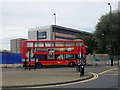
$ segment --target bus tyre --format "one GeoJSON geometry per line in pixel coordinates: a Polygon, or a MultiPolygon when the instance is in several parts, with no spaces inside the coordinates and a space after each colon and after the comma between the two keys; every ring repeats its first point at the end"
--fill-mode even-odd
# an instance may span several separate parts
{"type": "Polygon", "coordinates": [[[74,67],[75,65],[75,63],[74,62],[70,62],[68,66],[70,67],[74,67]]]}
{"type": "Polygon", "coordinates": [[[39,62],[36,63],[36,68],[40,69],[42,66],[43,65],[39,62]]]}
{"type": "Polygon", "coordinates": [[[23,67],[27,67],[27,62],[24,62],[23,67]]]}

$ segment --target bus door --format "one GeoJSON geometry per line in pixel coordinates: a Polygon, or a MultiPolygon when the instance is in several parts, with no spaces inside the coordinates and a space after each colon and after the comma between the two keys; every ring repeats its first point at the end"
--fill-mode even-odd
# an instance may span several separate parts
{"type": "Polygon", "coordinates": [[[64,60],[65,62],[64,57],[66,55],[60,54],[57,58],[56,62],[55,63],[56,65],[60,65],[64,64],[64,60]]]}

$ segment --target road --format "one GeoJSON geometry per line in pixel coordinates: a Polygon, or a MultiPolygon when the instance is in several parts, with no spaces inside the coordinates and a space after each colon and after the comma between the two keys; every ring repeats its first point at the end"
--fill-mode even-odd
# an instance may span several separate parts
{"type": "Polygon", "coordinates": [[[120,85],[117,84],[119,84],[118,77],[118,70],[114,70],[114,69],[112,71],[112,67],[113,68],[118,68],[118,66],[110,67],[112,66],[87,66],[85,69],[86,72],[90,72],[97,73],[98,74],[98,78],[97,79],[86,82],[81,83],[83,82],[81,82],[76,84],[76,83],[59,86],[56,87],[56,86],[53,88],[118,88],[120,85]]]}
{"type": "MultiPolygon", "coordinates": [[[[50,85],[50,88],[118,88],[118,83],[119,85],[118,80],[118,66],[112,66],[114,67],[108,66],[86,66],[85,68],[85,72],[89,72],[96,73],[98,76],[96,79],[83,82],[71,83],[70,83],[63,85],[65,84],[61,85],[63,84],[59,85],[54,85],[51,87],[50,85]]],[[[11,68],[7,68],[9,69],[4,68],[3,67],[2,72],[5,72],[18,71],[22,70],[21,71],[25,69],[22,68],[13,68],[15,69],[11,68]]],[[[48,70],[52,69],[56,69],[58,70],[67,68],[68,67],[65,67],[61,68],[57,69],[59,68],[43,68],[43,70],[46,69],[50,69],[48,70]]],[[[49,87],[48,85],[46,88],[49,87]]]]}

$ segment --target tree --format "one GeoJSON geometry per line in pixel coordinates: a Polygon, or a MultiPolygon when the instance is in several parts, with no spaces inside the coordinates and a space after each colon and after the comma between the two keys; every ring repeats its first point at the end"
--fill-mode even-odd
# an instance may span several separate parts
{"type": "Polygon", "coordinates": [[[87,48],[87,54],[93,54],[93,51],[95,46],[93,37],[92,33],[91,35],[80,34],[76,34],[77,39],[83,39],[85,42],[86,47],[87,46],[86,50],[87,48]]]}
{"type": "Polygon", "coordinates": [[[111,28],[110,25],[110,14],[108,13],[104,15],[101,16],[98,23],[97,23],[95,32],[94,33],[94,37],[97,42],[98,42],[97,45],[97,49],[94,51],[97,53],[107,53],[111,54],[111,47],[113,48],[112,51],[113,49],[112,53],[115,55],[120,55],[120,27],[119,29],[120,25],[120,12],[118,11],[113,11],[111,15],[111,28]]]}

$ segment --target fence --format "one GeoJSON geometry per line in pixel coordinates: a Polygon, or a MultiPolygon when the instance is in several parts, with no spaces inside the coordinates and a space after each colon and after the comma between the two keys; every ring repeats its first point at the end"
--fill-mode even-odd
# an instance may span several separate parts
{"type": "MultiPolygon", "coordinates": [[[[110,65],[111,63],[111,57],[107,54],[96,54],[94,55],[87,55],[86,59],[87,61],[87,65],[110,65]]],[[[119,66],[120,62],[120,55],[113,55],[113,61],[114,59],[113,64],[118,64],[119,66]]]]}
{"type": "Polygon", "coordinates": [[[22,54],[20,53],[0,53],[0,62],[1,66],[5,67],[13,65],[12,66],[23,64],[22,63],[22,54]]]}
{"type": "MultiPolygon", "coordinates": [[[[7,67],[11,65],[13,66],[18,65],[19,66],[23,66],[21,65],[22,63],[22,54],[20,53],[0,53],[0,65],[4,66],[2,67],[7,67]]],[[[94,55],[88,55],[86,56],[87,64],[88,65],[110,65],[111,63],[110,56],[107,54],[96,54],[94,55]]],[[[113,58],[114,62],[112,63],[117,64],[119,65],[120,63],[120,55],[114,55],[113,58]]]]}

